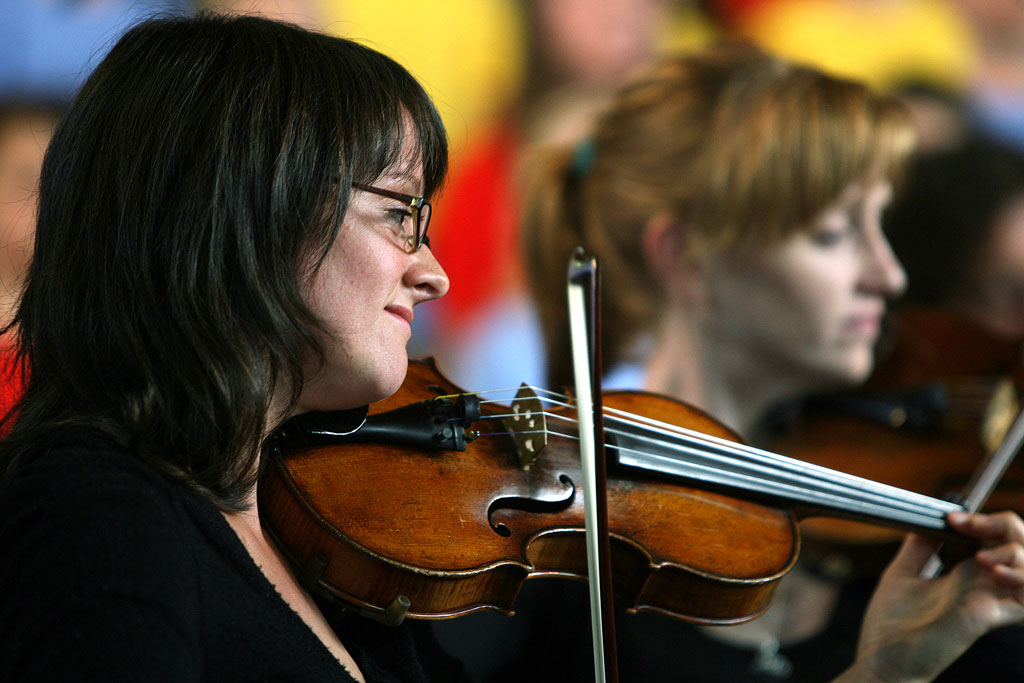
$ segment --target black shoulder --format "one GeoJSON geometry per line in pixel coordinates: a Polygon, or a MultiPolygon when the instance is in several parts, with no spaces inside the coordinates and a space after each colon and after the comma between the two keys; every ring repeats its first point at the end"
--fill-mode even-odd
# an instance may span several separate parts
{"type": "Polygon", "coordinates": [[[107,441],[86,439],[55,442],[33,457],[0,492],[0,582],[9,598],[0,603],[0,630],[11,635],[0,646],[0,679],[8,666],[27,671],[58,673],[90,672],[90,663],[119,661],[128,667],[127,677],[146,673],[138,666],[168,666],[178,675],[197,666],[198,651],[188,635],[197,632],[196,569],[189,539],[191,523],[182,508],[181,490],[107,441]],[[46,655],[49,645],[62,654],[60,658],[46,655]],[[174,653],[170,662],[163,653],[174,653]]]}

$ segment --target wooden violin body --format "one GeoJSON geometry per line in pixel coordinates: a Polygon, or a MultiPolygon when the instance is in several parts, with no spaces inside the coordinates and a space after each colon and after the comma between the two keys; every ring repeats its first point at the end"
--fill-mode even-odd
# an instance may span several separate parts
{"type": "MultiPolygon", "coordinates": [[[[477,436],[460,452],[360,442],[294,449],[275,457],[258,489],[263,523],[309,585],[383,619],[452,617],[483,609],[511,614],[524,580],[542,577],[586,578],[582,495],[578,487],[580,460],[570,419],[563,438],[552,434],[534,460],[525,464],[512,435],[477,436]]],[[[777,581],[794,565],[800,544],[794,512],[686,486],[676,481],[613,469],[608,478],[608,510],[615,595],[630,610],[652,611],[704,623],[731,623],[753,618],[768,606],[777,581]]],[[[617,392],[604,395],[605,405],[733,440],[737,437],[702,413],[672,400],[647,394],[617,392]]],[[[375,416],[409,404],[461,392],[428,362],[413,362],[401,391],[369,409],[375,416]]],[[[509,412],[508,406],[484,406],[482,416],[509,412]]]]}

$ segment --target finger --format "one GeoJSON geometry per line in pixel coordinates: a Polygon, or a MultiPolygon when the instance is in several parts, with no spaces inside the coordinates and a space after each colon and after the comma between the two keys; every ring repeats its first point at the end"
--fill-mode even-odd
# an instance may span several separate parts
{"type": "Polygon", "coordinates": [[[886,574],[891,574],[916,577],[928,559],[938,548],[938,543],[924,536],[917,534],[907,534],[899,550],[886,569],[886,574]]]}
{"type": "MultiPolygon", "coordinates": [[[[1024,569],[1000,564],[996,564],[991,569],[991,574],[996,583],[1005,588],[1014,589],[1019,592],[1015,595],[1020,595],[1019,591],[1024,588],[1024,569]]],[[[1022,601],[1019,596],[1017,601],[1022,601]]]]}
{"type": "Polygon", "coordinates": [[[997,564],[1002,564],[1011,567],[1020,568],[1024,569],[1024,546],[1018,543],[1009,543],[998,546],[984,549],[977,552],[975,556],[979,564],[986,567],[991,567],[997,564]]]}
{"type": "Polygon", "coordinates": [[[1018,515],[1012,512],[1005,512],[990,514],[970,514],[959,512],[954,512],[949,514],[947,518],[951,526],[959,532],[984,540],[993,541],[1013,541],[1024,544],[1024,523],[1018,515]]]}
{"type": "Polygon", "coordinates": [[[1002,586],[1016,588],[1024,587],[1024,546],[1014,543],[1000,546],[979,551],[975,556],[979,565],[988,570],[991,576],[1002,586]]]}

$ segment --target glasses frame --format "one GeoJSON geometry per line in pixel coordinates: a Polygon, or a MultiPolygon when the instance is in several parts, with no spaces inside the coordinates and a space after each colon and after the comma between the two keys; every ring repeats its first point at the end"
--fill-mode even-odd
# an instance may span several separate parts
{"type": "Polygon", "coordinates": [[[408,204],[415,226],[415,231],[412,237],[406,239],[406,252],[415,253],[424,245],[429,246],[429,240],[427,232],[432,211],[432,206],[424,197],[410,195],[361,183],[353,182],[351,187],[367,192],[390,198],[408,204]]]}

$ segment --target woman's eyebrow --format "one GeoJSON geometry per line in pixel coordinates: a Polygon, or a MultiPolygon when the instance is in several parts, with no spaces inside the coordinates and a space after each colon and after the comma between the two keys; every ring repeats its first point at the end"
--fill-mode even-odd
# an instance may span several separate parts
{"type": "Polygon", "coordinates": [[[405,189],[412,190],[407,193],[415,196],[422,193],[422,182],[416,175],[410,172],[394,172],[380,175],[379,181],[392,182],[405,186],[405,189]]]}

